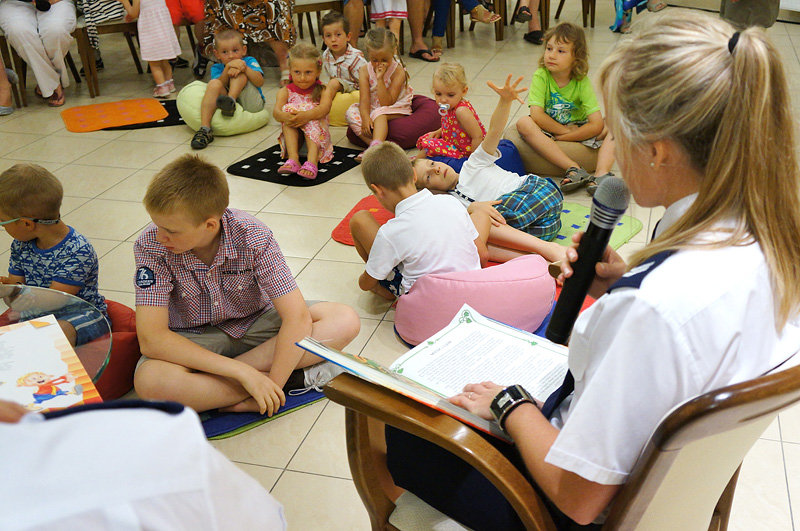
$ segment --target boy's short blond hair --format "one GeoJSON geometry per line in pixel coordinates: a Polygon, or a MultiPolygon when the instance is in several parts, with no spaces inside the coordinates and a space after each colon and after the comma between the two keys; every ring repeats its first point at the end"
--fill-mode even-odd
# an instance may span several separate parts
{"type": "Polygon", "coordinates": [[[214,35],[214,45],[215,49],[218,48],[220,42],[235,39],[237,39],[240,44],[244,44],[244,37],[240,32],[233,29],[227,28],[229,29],[224,29],[218,32],[214,35]]]}
{"type": "Polygon", "coordinates": [[[414,169],[405,152],[395,143],[386,141],[371,147],[365,151],[361,165],[363,176],[368,186],[374,184],[378,185],[391,190],[395,190],[414,181],[414,169]]]}
{"type": "Polygon", "coordinates": [[[448,87],[456,85],[460,88],[463,88],[467,86],[467,82],[464,67],[457,63],[444,62],[438,67],[433,76],[434,80],[439,80],[443,85],[448,87]]]}
{"type": "Polygon", "coordinates": [[[186,214],[198,225],[208,219],[222,216],[229,203],[229,190],[226,177],[221,169],[197,155],[186,154],[170,163],[155,175],[148,186],[143,202],[147,212],[161,214],[170,214],[180,211],[186,214]]]}
{"type": "Polygon", "coordinates": [[[41,219],[60,219],[60,209],[63,197],[63,187],[56,177],[50,172],[41,166],[34,164],[23,163],[16,164],[0,174],[0,209],[6,215],[12,218],[25,217],[41,219]]]}

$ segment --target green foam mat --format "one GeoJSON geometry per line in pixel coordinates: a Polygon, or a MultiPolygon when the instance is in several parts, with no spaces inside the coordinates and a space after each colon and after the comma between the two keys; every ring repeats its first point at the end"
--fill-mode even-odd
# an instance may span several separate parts
{"type": "MultiPolygon", "coordinates": [[[[566,246],[572,245],[572,235],[579,231],[585,230],[588,225],[590,217],[590,207],[574,203],[569,203],[565,202],[563,205],[561,219],[562,223],[562,227],[554,241],[566,246]]],[[[642,229],[643,224],[640,220],[628,215],[624,215],[617,224],[611,236],[609,244],[612,248],[616,250],[629,241],[642,229]]]]}

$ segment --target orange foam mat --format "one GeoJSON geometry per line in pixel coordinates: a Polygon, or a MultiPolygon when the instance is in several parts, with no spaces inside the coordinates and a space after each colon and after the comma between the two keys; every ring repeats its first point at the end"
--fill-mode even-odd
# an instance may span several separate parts
{"type": "Polygon", "coordinates": [[[331,236],[336,241],[348,245],[355,245],[349,229],[349,222],[355,213],[361,210],[366,210],[370,212],[381,225],[395,216],[392,213],[382,207],[374,195],[370,195],[360,200],[338,225],[333,230],[331,236]]]}
{"type": "Polygon", "coordinates": [[[167,117],[168,113],[158,100],[151,98],[135,99],[73,107],[62,111],[61,115],[67,129],[72,132],[89,132],[111,127],[123,126],[160,120],[167,117]]]}

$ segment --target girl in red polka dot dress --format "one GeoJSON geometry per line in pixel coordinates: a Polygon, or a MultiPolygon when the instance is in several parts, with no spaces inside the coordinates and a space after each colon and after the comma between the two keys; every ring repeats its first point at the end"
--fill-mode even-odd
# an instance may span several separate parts
{"type": "Polygon", "coordinates": [[[426,134],[419,138],[417,146],[427,157],[442,156],[465,160],[483,141],[486,131],[472,105],[464,98],[468,89],[464,69],[461,65],[454,63],[443,63],[436,71],[433,78],[433,90],[441,118],[441,128],[426,134]]]}

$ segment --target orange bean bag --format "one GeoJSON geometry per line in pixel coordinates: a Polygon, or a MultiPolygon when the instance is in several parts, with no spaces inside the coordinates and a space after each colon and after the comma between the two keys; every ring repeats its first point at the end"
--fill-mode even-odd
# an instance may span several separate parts
{"type": "Polygon", "coordinates": [[[108,316],[111,323],[112,337],[112,345],[109,362],[95,385],[104,401],[112,400],[121,397],[133,388],[133,378],[136,366],[140,356],[140,352],[136,329],[135,311],[127,306],[107,299],[108,316]]]}

